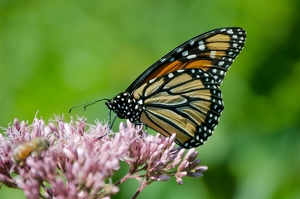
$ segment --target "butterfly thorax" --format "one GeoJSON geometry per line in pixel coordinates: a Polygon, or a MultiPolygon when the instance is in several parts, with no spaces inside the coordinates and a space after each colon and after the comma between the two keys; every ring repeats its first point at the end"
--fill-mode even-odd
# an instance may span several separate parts
{"type": "Polygon", "coordinates": [[[143,106],[143,101],[141,100],[136,100],[131,94],[127,92],[123,92],[118,95],[107,102],[105,103],[108,107],[110,110],[114,111],[117,116],[122,119],[128,119],[132,122],[134,122],[138,120],[139,119],[142,112],[143,106]]]}

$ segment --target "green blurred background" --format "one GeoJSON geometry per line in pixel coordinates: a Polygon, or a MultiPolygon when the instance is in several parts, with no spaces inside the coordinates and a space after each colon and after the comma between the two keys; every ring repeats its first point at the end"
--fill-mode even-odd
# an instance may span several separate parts
{"type": "MultiPolygon", "coordinates": [[[[223,1],[219,0],[203,1],[155,0],[149,1],[127,0],[77,1],[32,1],[0,0],[0,125],[5,127],[16,118],[31,122],[36,114],[46,120],[53,118],[53,114],[64,115],[66,121],[70,121],[70,116],[84,116],[88,118],[87,122],[93,124],[97,118],[103,122],[107,120],[107,109],[103,102],[88,108],[85,113],[80,107],[69,114],[68,109],[74,105],[100,98],[110,98],[122,91],[142,72],[149,66],[179,44],[197,35],[215,28],[230,26],[240,26],[247,30],[247,41],[244,49],[228,73],[222,86],[225,108],[219,125],[214,134],[204,146],[197,148],[203,165],[210,167],[202,179],[184,178],[184,186],[177,185],[174,178],[167,182],[155,182],[141,193],[140,198],[177,198],[194,199],[198,198],[275,199],[283,198],[296,199],[300,198],[300,126],[299,122],[300,114],[300,15],[300,0],[262,0],[241,1],[235,0],[223,1]]],[[[113,198],[130,198],[138,187],[136,180],[129,180],[121,186],[121,192],[113,198]]],[[[0,198],[24,198],[22,191],[1,187],[0,198]]],[[[126,167],[116,174],[116,180],[126,173],[126,167]]]]}

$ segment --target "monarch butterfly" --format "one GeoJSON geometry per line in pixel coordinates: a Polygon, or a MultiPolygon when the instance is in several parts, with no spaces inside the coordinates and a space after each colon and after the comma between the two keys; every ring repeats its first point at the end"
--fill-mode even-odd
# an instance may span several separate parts
{"type": "MultiPolygon", "coordinates": [[[[201,145],[211,136],[219,121],[220,116],[224,108],[220,86],[227,71],[244,46],[246,37],[246,33],[242,28],[234,27],[216,29],[197,36],[180,45],[160,59],[147,69],[123,92],[111,99],[100,99],[107,100],[106,104],[110,113],[112,110],[115,114],[113,122],[117,116],[123,119],[129,119],[132,123],[139,122],[157,131],[165,136],[170,136],[176,132],[176,143],[183,148],[193,148],[201,145]]],[[[96,100],[84,106],[86,107],[101,100],[96,100]]]]}
{"type": "Polygon", "coordinates": [[[35,155],[33,156],[38,156],[41,152],[48,149],[50,144],[48,140],[47,139],[39,138],[35,138],[30,141],[22,143],[15,148],[13,152],[13,154],[15,162],[21,165],[23,165],[26,158],[31,154],[35,155]]]}

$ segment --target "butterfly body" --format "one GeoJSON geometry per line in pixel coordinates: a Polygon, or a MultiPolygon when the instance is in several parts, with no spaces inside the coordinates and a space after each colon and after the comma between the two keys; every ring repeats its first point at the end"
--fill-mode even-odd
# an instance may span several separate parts
{"type": "Polygon", "coordinates": [[[139,118],[141,114],[143,105],[139,103],[138,104],[137,99],[135,99],[130,93],[126,92],[122,92],[124,93],[121,93],[112,99],[107,102],[106,103],[106,104],[110,110],[113,110],[118,117],[122,119],[128,119],[132,122],[136,122],[139,118]]]}
{"type": "Polygon", "coordinates": [[[119,118],[128,119],[132,122],[140,122],[166,136],[170,136],[176,132],[176,143],[182,147],[189,148],[200,146],[211,136],[219,121],[220,116],[224,108],[220,86],[224,78],[227,71],[244,46],[246,36],[246,32],[241,28],[222,28],[210,31],[195,37],[191,39],[174,49],[151,66],[145,71],[122,93],[112,99],[107,101],[106,104],[110,110],[114,111],[119,118]]]}

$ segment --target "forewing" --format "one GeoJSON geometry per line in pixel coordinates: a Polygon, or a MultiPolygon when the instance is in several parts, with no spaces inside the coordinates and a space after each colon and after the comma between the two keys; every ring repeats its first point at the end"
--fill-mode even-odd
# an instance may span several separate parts
{"type": "Polygon", "coordinates": [[[126,90],[131,93],[141,85],[149,81],[150,80],[181,69],[201,69],[211,74],[219,85],[221,84],[227,71],[244,46],[246,38],[246,32],[242,28],[234,27],[229,28],[222,28],[210,31],[195,37],[187,41],[170,52],[151,66],[138,77],[126,90]]]}

